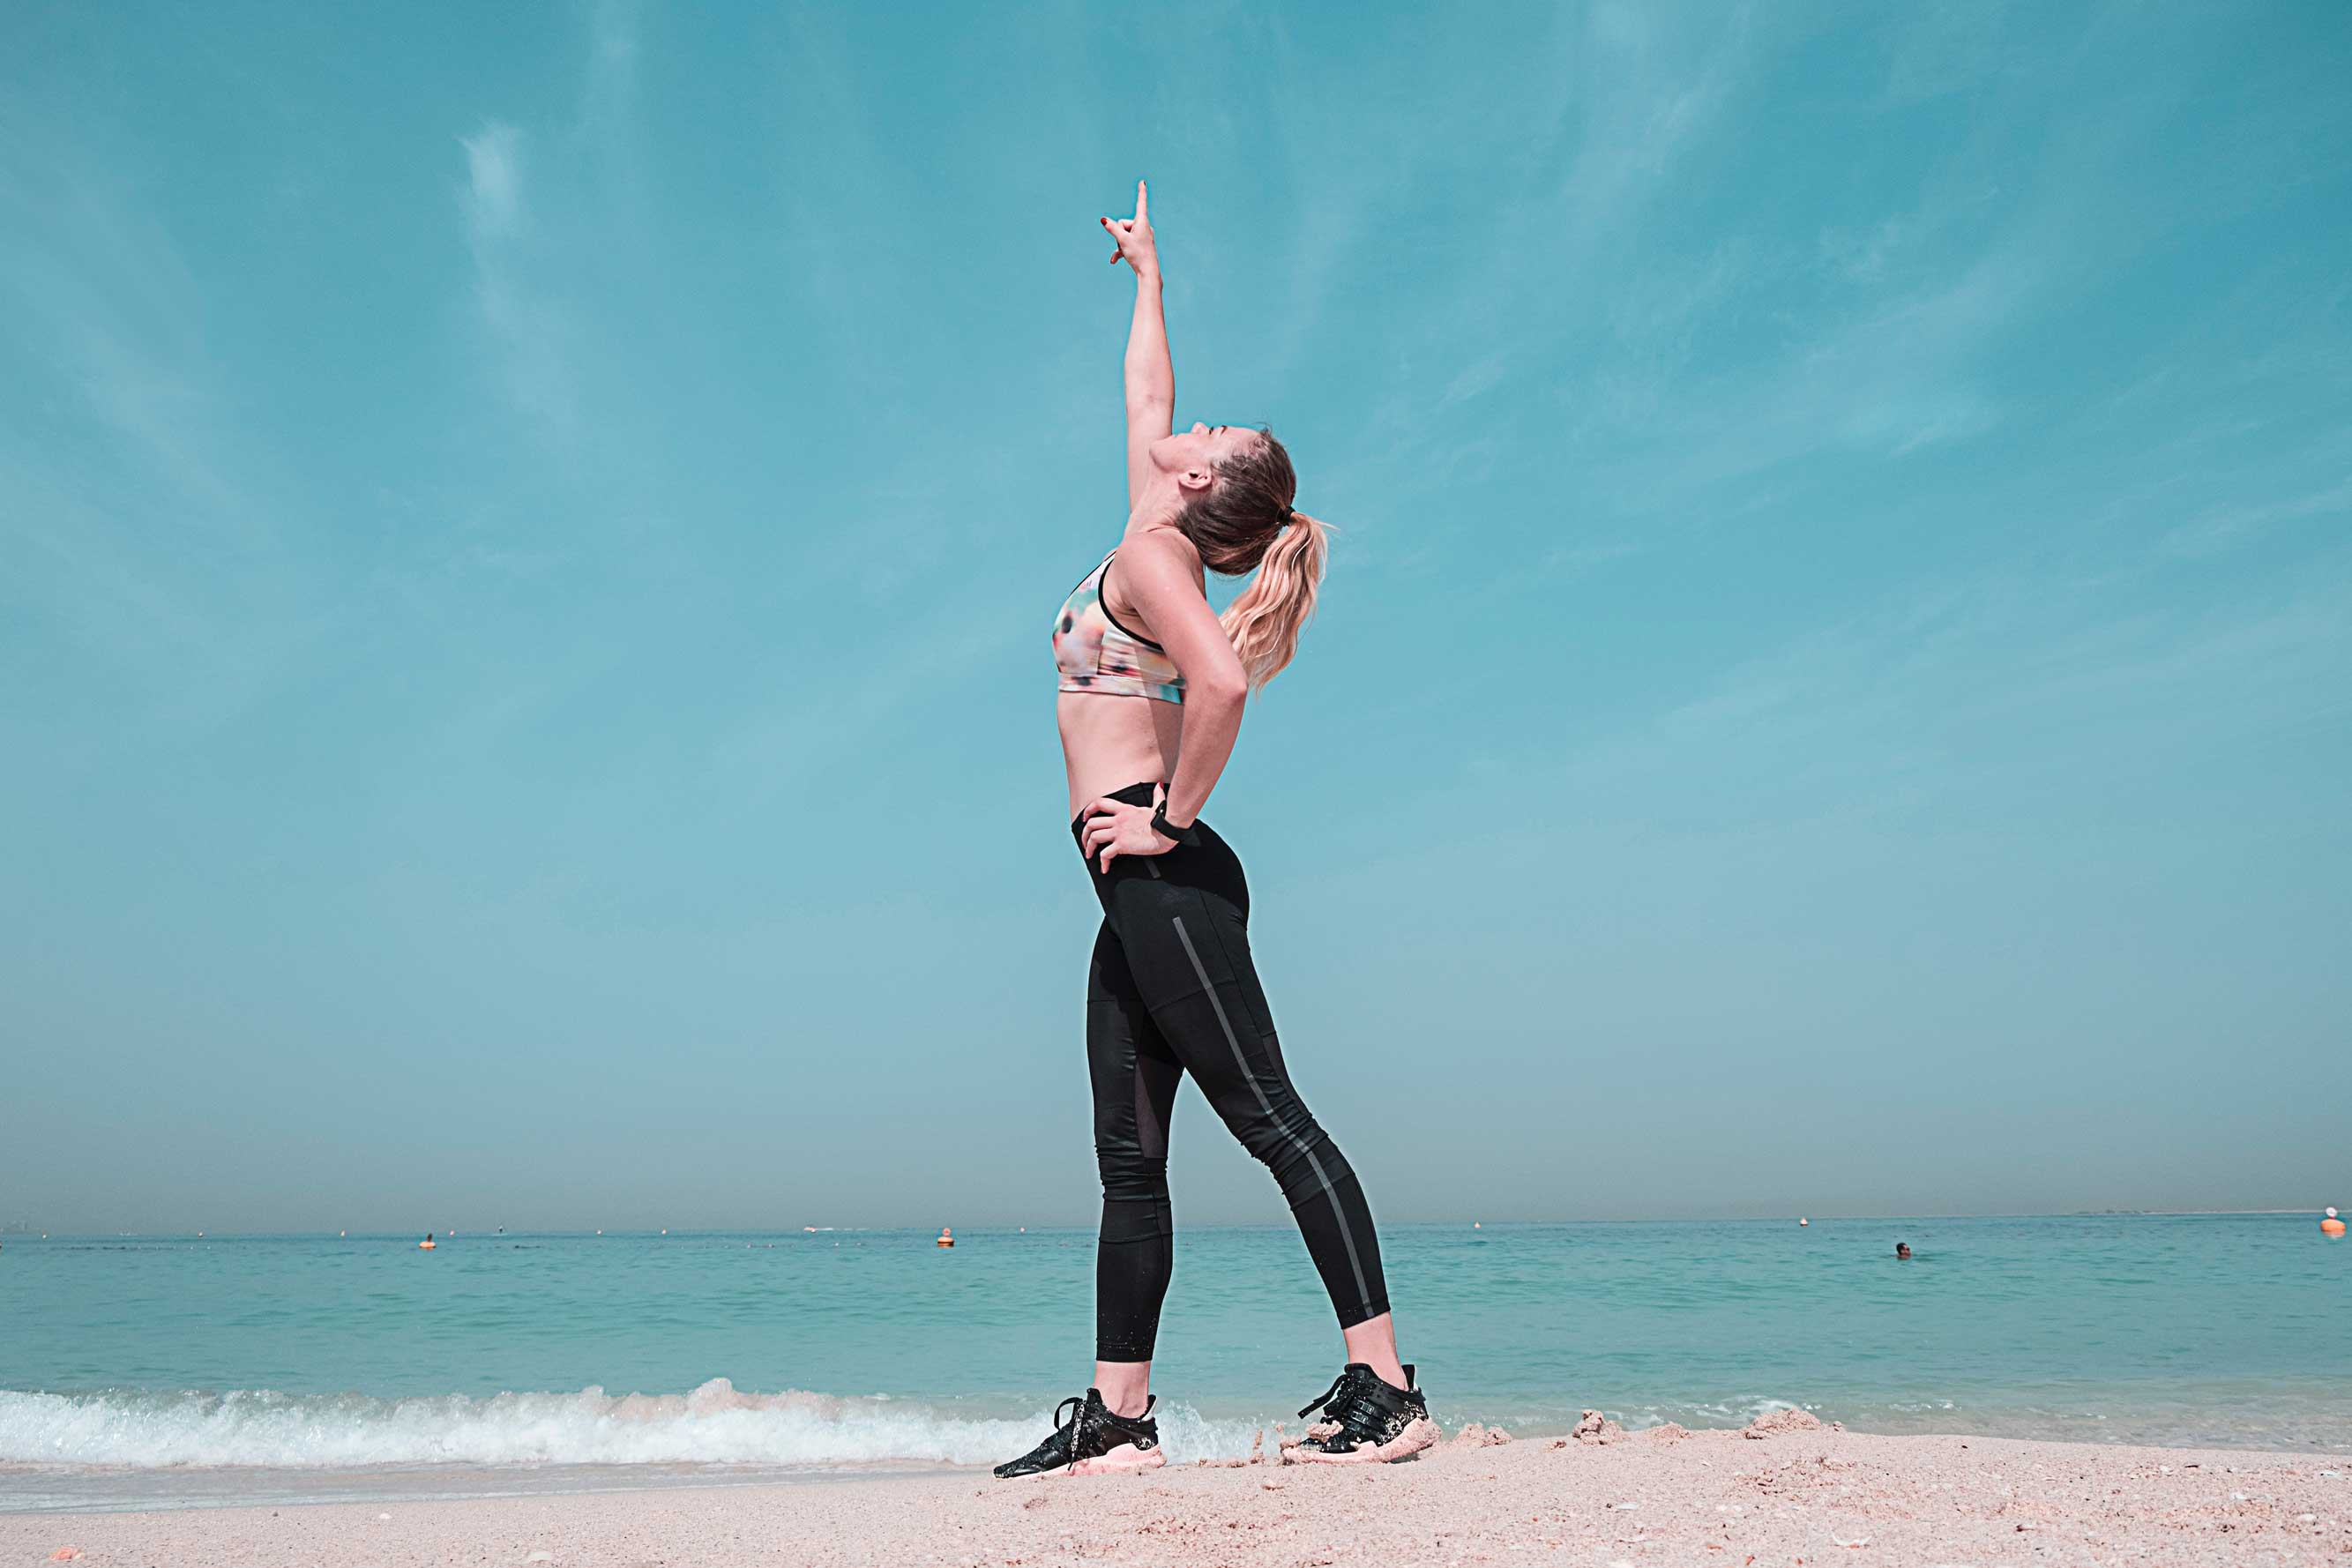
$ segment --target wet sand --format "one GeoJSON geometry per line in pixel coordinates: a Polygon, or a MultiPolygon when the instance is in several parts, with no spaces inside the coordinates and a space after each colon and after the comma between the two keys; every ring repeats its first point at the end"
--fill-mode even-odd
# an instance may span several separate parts
{"type": "Polygon", "coordinates": [[[1580,1564],[1754,1564],[2230,1563],[2352,1564],[2352,1464],[2345,1457],[2058,1444],[1989,1438],[1870,1436],[1801,1426],[1752,1439],[1736,1432],[1643,1433],[1483,1443],[1475,1430],[1407,1463],[1363,1469],[1264,1464],[1170,1468],[1134,1476],[995,1481],[982,1471],[618,1493],[100,1514],[0,1516],[0,1564],[46,1562],[68,1546],[87,1568],[293,1564],[719,1564],[1162,1565],[1580,1564]]]}

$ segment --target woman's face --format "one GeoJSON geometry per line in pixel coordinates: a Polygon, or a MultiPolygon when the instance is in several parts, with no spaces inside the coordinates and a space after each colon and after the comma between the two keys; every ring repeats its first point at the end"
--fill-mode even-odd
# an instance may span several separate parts
{"type": "Polygon", "coordinates": [[[1181,473],[1216,470],[1223,462],[1262,439],[1257,431],[1249,428],[1196,423],[1187,430],[1176,431],[1151,443],[1150,451],[1155,466],[1166,472],[1181,473]]]}

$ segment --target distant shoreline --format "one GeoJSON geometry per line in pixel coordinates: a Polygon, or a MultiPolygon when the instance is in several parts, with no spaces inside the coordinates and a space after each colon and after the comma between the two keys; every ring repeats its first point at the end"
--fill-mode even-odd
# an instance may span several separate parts
{"type": "MultiPolygon", "coordinates": [[[[898,1225],[786,1225],[779,1226],[670,1226],[666,1229],[480,1227],[357,1230],[348,1235],[333,1231],[177,1230],[86,1232],[0,1231],[0,1239],[61,1242],[119,1241],[413,1239],[429,1230],[461,1240],[499,1237],[595,1239],[688,1239],[703,1237],[919,1234],[928,1241],[938,1235],[936,1220],[898,1225]]],[[[1805,1214],[1538,1219],[1455,1219],[1385,1222],[1392,1228],[1521,1228],[1576,1226],[1682,1226],[1835,1224],[1932,1224],[1959,1221],[2170,1218],[2317,1217],[2324,1205],[2251,1209],[2022,1211],[1977,1214],[1842,1214],[1811,1211],[1805,1214]]],[[[957,1220],[954,1226],[965,1234],[1094,1232],[1094,1221],[988,1224],[957,1220]]],[[[1285,1229],[1287,1221],[1197,1222],[1192,1228],[1225,1230],[1285,1229]]]]}

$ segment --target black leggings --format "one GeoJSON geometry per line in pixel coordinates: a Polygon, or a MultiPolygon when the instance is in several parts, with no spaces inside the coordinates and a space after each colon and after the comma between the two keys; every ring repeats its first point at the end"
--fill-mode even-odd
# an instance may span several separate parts
{"type": "MultiPolygon", "coordinates": [[[[1286,1198],[1343,1329],[1385,1313],[1389,1307],[1372,1218],[1356,1174],[1298,1097],[1289,1079],[1247,943],[1248,892],[1237,855],[1202,821],[1194,845],[1181,845],[1158,857],[1116,857],[1108,875],[1086,862],[1106,915],[1089,963],[1087,1046],[1104,1201],[1097,1256],[1097,1357],[1112,1363],[1150,1360],[1174,1256],[1166,1157],[1169,1116],[1181,1077],[1190,1070],[1229,1130],[1272,1172],[1286,1198]]],[[[1151,805],[1155,786],[1143,782],[1109,796],[1127,805],[1151,805]]]]}

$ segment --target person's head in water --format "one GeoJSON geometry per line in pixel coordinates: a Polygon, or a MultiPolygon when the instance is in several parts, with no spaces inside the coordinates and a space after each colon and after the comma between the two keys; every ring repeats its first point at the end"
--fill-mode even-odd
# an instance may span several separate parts
{"type": "Polygon", "coordinates": [[[1897,1242],[1895,1248],[1895,1257],[1899,1259],[1908,1260],[1913,1257],[1912,1250],[1907,1242],[1897,1242]]]}
{"type": "Polygon", "coordinates": [[[1206,569],[1229,577],[1256,571],[1259,576],[1221,616],[1254,689],[1274,678],[1294,657],[1300,631],[1311,616],[1327,555],[1328,525],[1292,508],[1298,483],[1288,453],[1268,429],[1197,424],[1150,443],[1153,467],[1172,484],[1180,502],[1174,521],[1197,550],[1206,569]]]}

